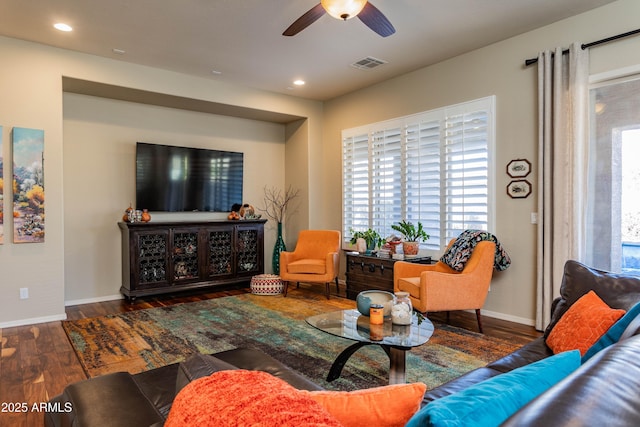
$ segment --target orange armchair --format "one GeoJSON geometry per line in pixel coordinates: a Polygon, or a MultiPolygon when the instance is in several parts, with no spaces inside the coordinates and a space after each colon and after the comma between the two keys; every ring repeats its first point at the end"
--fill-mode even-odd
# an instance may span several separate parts
{"type": "MultiPolygon", "coordinates": [[[[482,334],[481,311],[488,293],[494,267],[496,244],[490,241],[482,241],[477,243],[463,270],[459,272],[452,269],[447,265],[440,261],[433,265],[417,264],[399,261],[394,264],[394,291],[402,291],[409,292],[413,307],[420,312],[450,311],[475,309],[479,330],[482,334]]],[[[456,240],[454,238],[449,246],[456,240]]]]}
{"type": "Polygon", "coordinates": [[[291,252],[280,252],[280,275],[284,283],[284,294],[286,298],[289,282],[296,282],[298,287],[300,282],[324,283],[326,287],[326,298],[330,299],[330,282],[335,281],[337,290],[339,290],[337,277],[339,270],[339,253],[341,245],[341,232],[333,230],[302,230],[299,234],[295,250],[291,252]]]}

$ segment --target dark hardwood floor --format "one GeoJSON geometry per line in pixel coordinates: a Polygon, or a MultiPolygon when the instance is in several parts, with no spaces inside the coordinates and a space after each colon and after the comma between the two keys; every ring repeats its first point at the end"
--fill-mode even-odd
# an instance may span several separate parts
{"type": "MultiPolygon", "coordinates": [[[[67,384],[87,378],[59,321],[40,324],[0,329],[0,337],[2,344],[0,365],[0,427],[39,427],[43,425],[43,415],[40,405],[46,402],[52,397],[61,393],[67,384]]],[[[240,294],[248,292],[248,287],[215,292],[205,291],[165,296],[150,297],[136,300],[132,303],[122,300],[111,301],[67,307],[66,312],[69,320],[101,316],[110,314],[170,305],[240,294]]],[[[534,328],[514,323],[487,317],[483,317],[484,334],[523,344],[541,335],[534,328]]],[[[452,312],[450,318],[451,325],[477,331],[475,313],[459,312],[452,312]]],[[[446,315],[442,313],[431,313],[428,318],[441,322],[446,322],[446,315]]],[[[302,290],[312,292],[318,289],[302,290]]]]}

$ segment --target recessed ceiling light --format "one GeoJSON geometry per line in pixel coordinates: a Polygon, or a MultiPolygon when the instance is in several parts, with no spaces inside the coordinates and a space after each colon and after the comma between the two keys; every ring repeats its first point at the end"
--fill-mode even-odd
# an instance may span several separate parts
{"type": "Polygon", "coordinates": [[[221,75],[222,73],[221,71],[213,69],[212,71],[211,69],[211,73],[214,75],[221,75]]]}
{"type": "Polygon", "coordinates": [[[112,51],[114,54],[123,55],[126,53],[125,50],[116,48],[113,48],[112,51]]]}
{"type": "Polygon", "coordinates": [[[293,84],[297,86],[301,86],[305,85],[305,81],[300,79],[293,81],[293,84]]]}
{"type": "Polygon", "coordinates": [[[57,23],[53,25],[55,26],[53,27],[60,31],[67,32],[69,32],[73,30],[73,29],[70,25],[63,23],[57,23]]]}

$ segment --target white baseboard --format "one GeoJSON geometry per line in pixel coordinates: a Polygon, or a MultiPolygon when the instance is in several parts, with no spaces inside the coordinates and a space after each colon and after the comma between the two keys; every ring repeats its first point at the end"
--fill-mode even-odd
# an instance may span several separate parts
{"type": "Polygon", "coordinates": [[[82,299],[65,301],[65,306],[72,306],[85,304],[96,303],[115,300],[119,300],[125,297],[121,294],[114,294],[116,295],[105,296],[93,298],[82,299]]]}
{"type": "Polygon", "coordinates": [[[5,328],[21,326],[43,323],[58,321],[66,320],[68,318],[64,312],[63,314],[41,317],[35,318],[21,319],[13,321],[6,322],[0,323],[0,329],[5,328]]]}
{"type": "MultiPolygon", "coordinates": [[[[482,317],[489,317],[498,319],[508,321],[525,325],[530,326],[535,326],[535,320],[523,318],[522,317],[514,316],[502,313],[495,312],[489,311],[483,309],[481,312],[482,317]]],[[[475,314],[475,311],[470,311],[468,311],[475,314]]]]}

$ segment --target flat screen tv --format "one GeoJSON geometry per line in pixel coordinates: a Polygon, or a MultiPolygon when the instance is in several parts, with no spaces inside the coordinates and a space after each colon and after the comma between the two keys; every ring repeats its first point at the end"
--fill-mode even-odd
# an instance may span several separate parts
{"type": "Polygon", "coordinates": [[[173,212],[203,211],[208,212],[229,212],[233,204],[241,204],[243,197],[243,153],[172,146],[138,142],[136,146],[136,208],[150,211],[173,212]]]}

